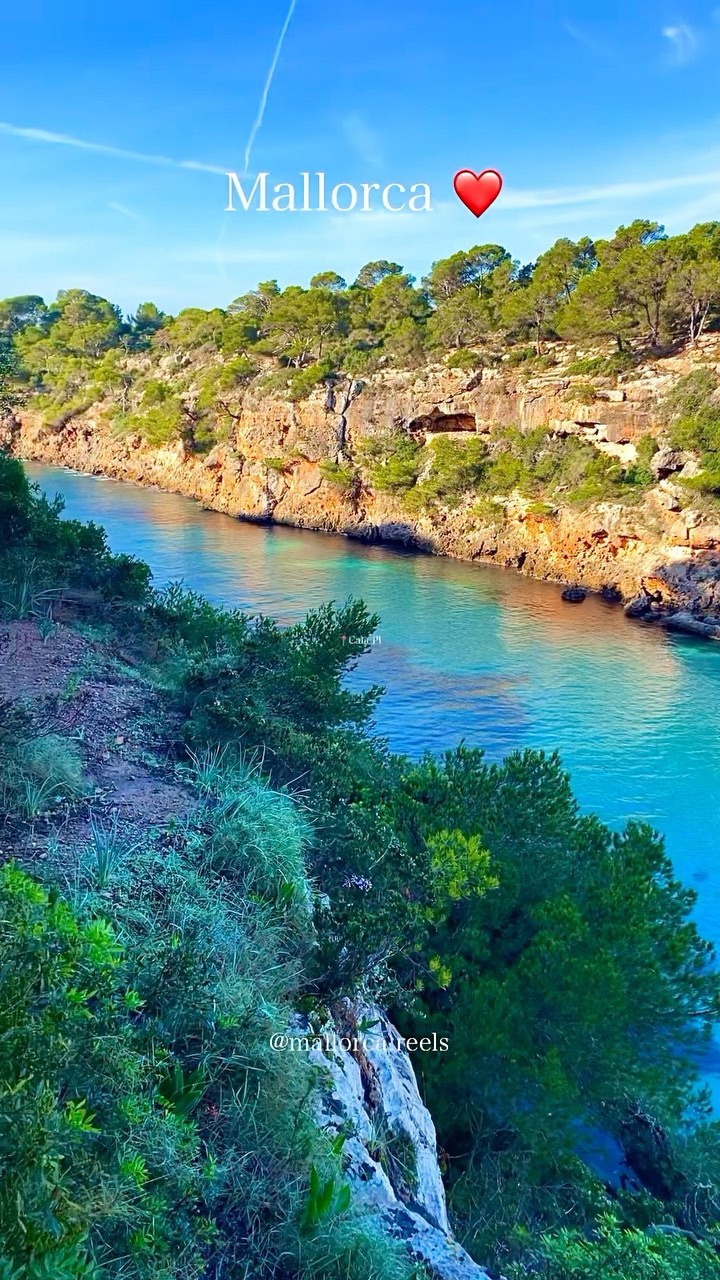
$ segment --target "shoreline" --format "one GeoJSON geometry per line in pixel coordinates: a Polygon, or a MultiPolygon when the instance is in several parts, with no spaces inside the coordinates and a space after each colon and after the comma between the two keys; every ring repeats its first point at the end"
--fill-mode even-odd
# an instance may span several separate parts
{"type": "MultiPolygon", "coordinates": [[[[22,462],[55,467],[77,474],[186,498],[204,511],[227,516],[240,522],[268,528],[275,527],[340,537],[368,546],[377,546],[408,555],[420,555],[513,572],[518,576],[557,587],[559,595],[563,595],[562,589],[578,589],[583,595],[603,599],[608,606],[622,607],[626,617],[647,627],[658,628],[693,638],[720,641],[720,618],[697,617],[688,610],[671,610],[654,600],[649,591],[628,599],[624,596],[611,600],[605,593],[605,589],[582,585],[571,579],[530,573],[522,564],[502,563],[490,556],[457,554],[433,547],[427,538],[409,533],[402,537],[392,536],[375,527],[370,531],[358,527],[332,528],[295,519],[279,518],[273,513],[233,512],[179,487],[117,474],[111,471],[29,454],[14,448],[13,452],[22,462]]],[[[583,603],[579,600],[566,600],[569,608],[583,603]]]]}

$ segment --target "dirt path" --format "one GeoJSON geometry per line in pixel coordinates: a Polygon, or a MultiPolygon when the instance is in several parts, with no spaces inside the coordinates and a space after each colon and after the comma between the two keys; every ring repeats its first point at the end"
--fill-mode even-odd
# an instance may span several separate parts
{"type": "Polygon", "coordinates": [[[3,855],[42,856],[49,838],[76,846],[88,837],[91,811],[100,822],[115,821],[127,834],[166,825],[170,818],[181,819],[192,805],[192,794],[176,780],[174,742],[179,732],[179,722],[169,714],[160,697],[108,645],[67,626],[56,626],[44,637],[33,620],[0,624],[0,723],[20,724],[19,735],[24,742],[61,738],[82,762],[85,795],[71,803],[65,797],[27,824],[0,818],[0,849],[3,855]]]}

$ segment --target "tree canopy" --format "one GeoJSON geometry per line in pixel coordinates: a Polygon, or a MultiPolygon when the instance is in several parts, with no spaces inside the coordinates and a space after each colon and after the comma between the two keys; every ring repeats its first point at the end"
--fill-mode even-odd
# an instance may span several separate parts
{"type": "Polygon", "coordinates": [[[681,341],[695,343],[720,314],[720,222],[701,223],[686,233],[669,237],[658,223],[640,218],[605,240],[560,238],[532,263],[521,266],[501,244],[477,245],[436,261],[420,284],[397,262],[378,260],[365,263],[350,286],[334,269],[317,272],[306,287],[269,280],[231,301],[225,309],[186,308],[173,318],[147,300],[125,319],[116,305],[83,289],[65,289],[49,304],[33,294],[0,301],[0,334],[14,341],[22,365],[33,378],[50,381],[76,361],[75,369],[85,371],[111,350],[151,350],[183,356],[203,348],[218,350],[227,358],[257,354],[276,358],[279,367],[300,371],[324,361],[327,373],[349,371],[356,374],[389,364],[414,366],[457,349],[508,350],[531,339],[538,355],[547,339],[596,340],[613,339],[621,352],[632,346],[656,349],[681,341]]]}

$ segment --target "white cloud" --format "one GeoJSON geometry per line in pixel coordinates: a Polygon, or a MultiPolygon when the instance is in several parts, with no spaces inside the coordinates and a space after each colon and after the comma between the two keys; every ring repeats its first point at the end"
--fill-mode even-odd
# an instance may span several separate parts
{"type": "Polygon", "coordinates": [[[611,51],[605,43],[597,39],[595,35],[584,28],[566,19],[562,23],[564,30],[574,41],[596,54],[606,57],[611,55],[611,51]]]}
{"type": "Polygon", "coordinates": [[[527,190],[506,188],[499,199],[505,208],[522,209],[589,204],[631,198],[638,198],[662,192],[696,186],[710,186],[720,184],[720,171],[716,170],[695,174],[675,175],[667,177],[633,182],[614,183],[588,187],[527,190]]]}
{"type": "Polygon", "coordinates": [[[698,35],[694,29],[683,21],[673,25],[668,25],[662,29],[662,36],[670,42],[673,48],[674,61],[679,65],[685,65],[690,62],[697,52],[700,43],[698,35]]]}
{"type": "Polygon", "coordinates": [[[139,221],[139,215],[131,209],[120,202],[112,201],[108,201],[108,208],[128,219],[135,221],[139,221]]]}

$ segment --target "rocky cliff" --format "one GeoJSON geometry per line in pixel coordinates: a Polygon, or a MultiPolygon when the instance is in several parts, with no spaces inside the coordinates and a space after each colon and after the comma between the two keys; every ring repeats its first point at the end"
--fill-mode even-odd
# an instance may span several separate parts
{"type": "Polygon", "coordinates": [[[402,1038],[381,1009],[344,1000],[336,1007],[331,1023],[315,1031],[307,1020],[299,1017],[291,1030],[299,1050],[306,1052],[317,1072],[315,1109],[318,1126],[333,1140],[343,1139],[342,1164],[357,1206],[374,1214],[386,1232],[394,1239],[402,1242],[432,1280],[489,1280],[486,1270],[479,1266],[453,1236],[447,1209],[445,1190],[438,1162],[437,1141],[433,1121],[420,1096],[410,1056],[402,1038]]]}
{"type": "Polygon", "coordinates": [[[361,471],[350,486],[338,481],[339,466],[363,444],[394,428],[421,444],[442,437],[460,441],[513,425],[525,433],[543,425],[556,438],[576,437],[627,465],[635,459],[638,441],[651,434],[663,443],[656,405],[678,378],[699,362],[720,366],[720,339],[712,334],[696,351],[649,363],[627,375],[579,379],[565,374],[561,363],[547,373],[523,378],[501,367],[472,373],[440,365],[414,372],[384,371],[361,383],[319,390],[300,402],[258,396],[250,386],[238,404],[229,438],[202,453],[183,443],[153,448],[138,434],[118,434],[101,403],[50,424],[30,406],[6,427],[4,441],[20,456],[190,495],[206,507],[246,519],[278,522],[375,541],[412,545],[429,552],[512,567],[534,577],[618,593],[638,615],[673,621],[673,625],[715,636],[720,615],[720,513],[694,503],[682,483],[696,465],[691,458],[663,446],[652,460],[655,482],[633,503],[539,504],[512,492],[490,506],[473,502],[470,495],[456,505],[410,513],[396,495],[375,490],[361,471]]]}

